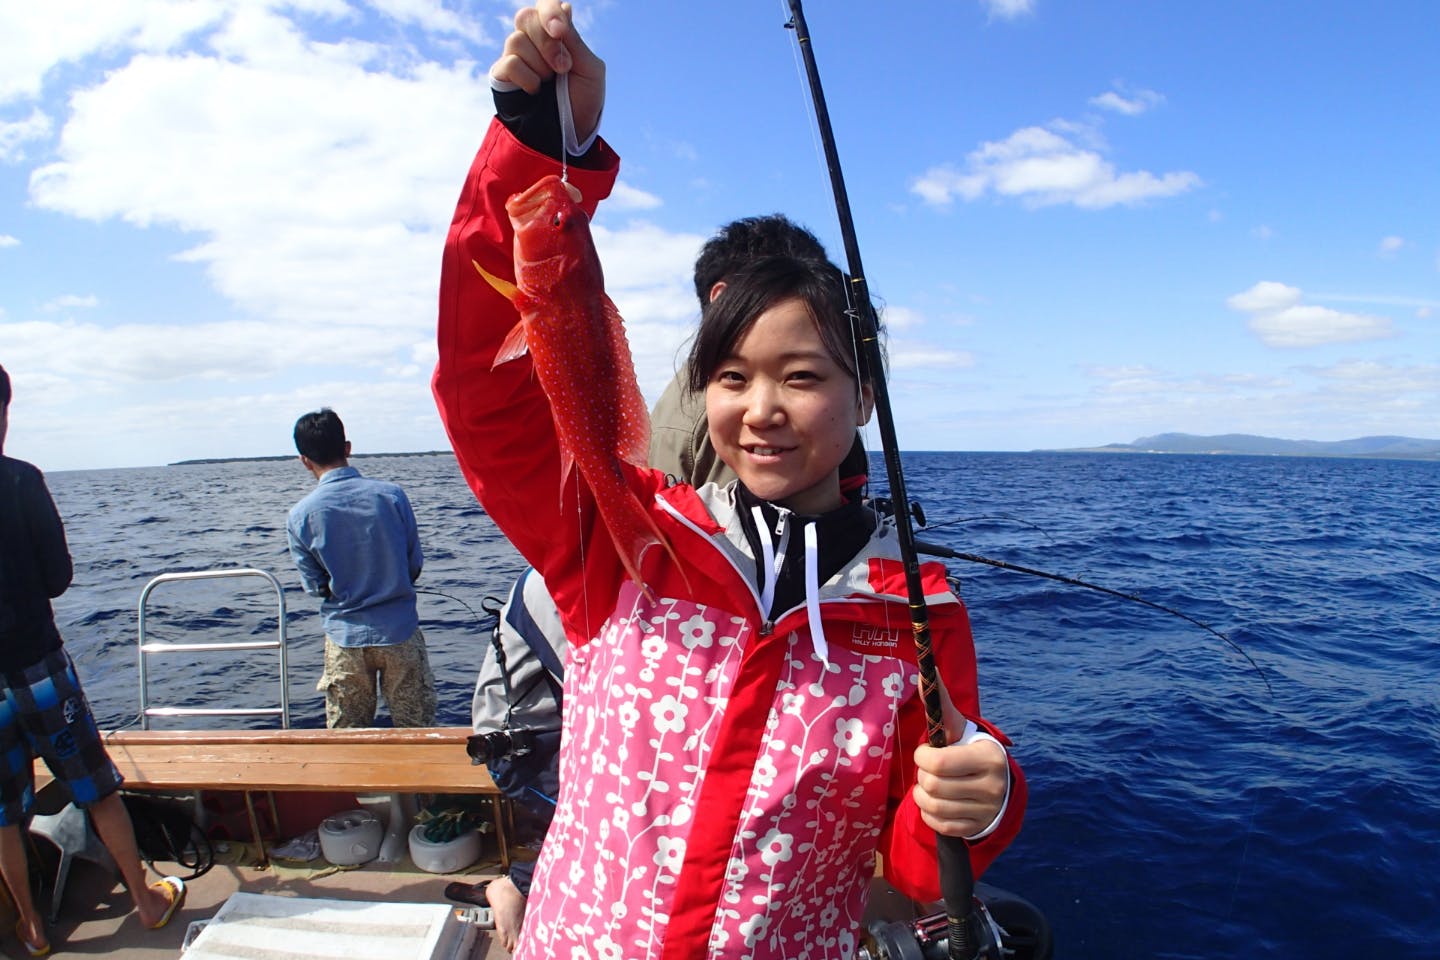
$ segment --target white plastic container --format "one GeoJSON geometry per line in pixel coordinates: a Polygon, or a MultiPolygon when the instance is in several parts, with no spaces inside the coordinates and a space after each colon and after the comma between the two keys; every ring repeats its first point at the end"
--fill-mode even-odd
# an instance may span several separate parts
{"type": "Polygon", "coordinates": [[[378,856],[384,833],[383,821],[367,810],[357,809],[335,814],[323,820],[318,830],[322,853],[328,862],[338,866],[348,866],[366,863],[378,856]]]}
{"type": "Polygon", "coordinates": [[[477,830],[468,830],[451,840],[439,843],[427,840],[424,835],[424,824],[416,824],[409,833],[409,847],[412,861],[421,869],[433,873],[453,873],[465,869],[479,859],[481,848],[481,833],[477,830]]]}

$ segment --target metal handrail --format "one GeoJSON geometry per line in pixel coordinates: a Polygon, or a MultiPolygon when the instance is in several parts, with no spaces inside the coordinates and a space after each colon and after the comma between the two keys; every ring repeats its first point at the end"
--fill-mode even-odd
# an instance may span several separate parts
{"type": "Polygon", "coordinates": [[[141,592],[138,607],[138,653],[141,729],[148,729],[151,716],[280,716],[282,729],[290,726],[286,632],[286,608],[283,588],[277,579],[268,572],[253,568],[229,568],[161,574],[150,580],[141,592]],[[152,591],[162,582],[257,576],[268,581],[276,593],[278,614],[277,639],[272,641],[244,641],[229,643],[175,643],[158,641],[146,642],[146,603],[152,591]],[[280,706],[276,708],[223,708],[149,707],[147,656],[151,655],[184,652],[228,652],[277,648],[279,657],[280,689],[280,706]]]}

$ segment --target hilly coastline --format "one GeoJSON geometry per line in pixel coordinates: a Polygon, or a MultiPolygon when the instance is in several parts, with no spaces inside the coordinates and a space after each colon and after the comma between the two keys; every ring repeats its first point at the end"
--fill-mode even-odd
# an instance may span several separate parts
{"type": "Polygon", "coordinates": [[[1060,452],[1087,452],[1328,457],[1440,460],[1440,440],[1394,436],[1371,436],[1339,441],[1294,440],[1243,434],[1229,434],[1204,436],[1181,433],[1163,433],[1154,436],[1142,437],[1130,443],[1114,443],[1100,447],[1065,450],[1060,452]]]}

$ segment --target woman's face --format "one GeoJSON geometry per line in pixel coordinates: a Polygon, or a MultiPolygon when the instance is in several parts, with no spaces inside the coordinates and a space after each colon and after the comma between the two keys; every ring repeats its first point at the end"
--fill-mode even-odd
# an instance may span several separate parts
{"type": "Polygon", "coordinates": [[[856,426],[866,421],[874,399],[868,387],[857,396],[856,381],[827,352],[804,301],[794,298],[780,301],[762,313],[718,367],[706,390],[706,408],[711,442],[719,456],[754,495],[803,514],[819,514],[842,504],[837,470],[853,443],[856,426]]]}

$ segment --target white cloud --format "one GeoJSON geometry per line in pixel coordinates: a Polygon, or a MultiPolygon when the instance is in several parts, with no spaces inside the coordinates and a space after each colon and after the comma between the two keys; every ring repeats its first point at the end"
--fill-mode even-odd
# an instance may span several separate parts
{"type": "Polygon", "coordinates": [[[1227,298],[1227,305],[1238,312],[1250,314],[1249,327],[1265,345],[1273,347],[1307,347],[1338,343],[1383,339],[1392,335],[1391,320],[1385,317],[1343,312],[1330,308],[1302,303],[1302,292],[1297,288],[1273,281],[1261,281],[1248,290],[1227,298]]]}
{"type": "Polygon", "coordinates": [[[416,25],[431,33],[452,35],[477,45],[488,45],[498,42],[482,28],[478,19],[464,16],[454,11],[446,9],[439,0],[367,0],[369,5],[399,22],[416,25]]]}
{"type": "Polygon", "coordinates": [[[901,306],[887,305],[881,311],[881,321],[886,330],[894,332],[915,329],[925,323],[925,318],[922,313],[913,309],[901,306]]]}
{"type": "Polygon", "coordinates": [[[1379,245],[1378,254],[1383,257],[1393,256],[1405,246],[1405,242],[1403,238],[1391,235],[1383,238],[1379,245]]]}
{"type": "Polygon", "coordinates": [[[1041,127],[1026,127],[1002,141],[988,142],[968,156],[963,169],[948,165],[933,167],[911,184],[911,191],[932,205],[945,206],[958,197],[971,202],[988,194],[1016,198],[1033,207],[1066,204],[1088,209],[1133,204],[1186,192],[1200,186],[1200,177],[1191,171],[1176,171],[1157,176],[1147,171],[1120,172],[1095,149],[1084,148],[1071,138],[1041,127]]]}
{"type": "Polygon", "coordinates": [[[0,248],[15,247],[20,245],[21,241],[16,237],[6,234],[0,234],[0,248]]]}
{"type": "Polygon", "coordinates": [[[646,210],[658,208],[662,205],[661,199],[655,195],[632,186],[625,181],[619,180],[614,184],[610,196],[606,202],[607,208],[619,210],[646,210]]]}
{"type": "MultiPolygon", "coordinates": [[[[180,239],[179,262],[199,265],[226,303],[202,308],[210,315],[118,324],[99,298],[59,296],[0,326],[0,353],[23,374],[27,396],[44,397],[11,432],[17,454],[39,441],[47,450],[34,458],[50,468],[282,452],[297,413],[330,403],[373,431],[367,451],[445,447],[427,381],[436,357],[434,330],[438,263],[459,183],[492,112],[488,85],[475,62],[420,52],[386,25],[384,46],[352,40],[349,18],[367,17],[366,36],[376,36],[375,12],[332,0],[278,4],[247,0],[198,8],[185,29],[167,28],[142,44],[138,14],[52,56],[19,86],[34,92],[50,67],[104,49],[105,72],[68,93],[66,117],[46,163],[31,175],[31,204],[41,209],[98,222],[118,220],[180,239]],[[301,19],[329,18],[323,43],[305,35],[301,19]],[[85,322],[53,312],[87,309],[85,322]],[[165,40],[185,37],[187,51],[165,40]]],[[[689,272],[703,238],[634,223],[595,229],[613,296],[624,312],[643,387],[653,399],[668,380],[697,313],[689,272]]],[[[418,41],[444,44],[434,32],[478,40],[436,2],[387,2],[380,12],[431,32],[418,41]]],[[[605,211],[654,209],[658,196],[622,182],[605,211]]],[[[0,248],[21,242],[5,234],[0,248]]]]}
{"type": "Polygon", "coordinates": [[[98,306],[99,300],[94,294],[85,296],[73,295],[63,295],[45,304],[41,309],[45,312],[54,312],[67,309],[89,309],[98,306]]]}
{"type": "MultiPolygon", "coordinates": [[[[1325,367],[1308,368],[1306,372],[1327,384],[1342,396],[1384,401],[1381,408],[1423,410],[1420,397],[1440,392],[1440,364],[1415,364],[1405,365],[1373,360],[1348,360],[1325,367]]],[[[1435,437],[1436,431],[1432,427],[1421,435],[1435,437]]]]}
{"type": "Polygon", "coordinates": [[[989,18],[1007,20],[1015,19],[1033,13],[1035,4],[1034,0],[981,0],[981,5],[987,12],[989,18]]]}
{"type": "Polygon", "coordinates": [[[1248,290],[1227,298],[1227,305],[1236,311],[1256,313],[1277,311],[1297,304],[1302,296],[1301,291],[1297,288],[1273,281],[1261,281],[1248,290]]]}
{"type": "Polygon", "coordinates": [[[930,368],[947,369],[972,368],[975,364],[974,355],[967,351],[961,351],[939,347],[921,342],[898,342],[892,341],[885,353],[890,370],[905,370],[912,371],[930,368]]]}
{"type": "Polygon", "coordinates": [[[173,0],[139,0],[127,3],[93,3],[86,0],[48,0],[44,3],[0,3],[0,104],[38,96],[46,78],[56,67],[100,53],[114,53],[124,48],[151,51],[169,50],[189,35],[220,20],[231,3],[213,0],[178,3],[173,0]]]}
{"type": "Polygon", "coordinates": [[[36,107],[26,119],[13,122],[0,122],[0,162],[18,162],[24,159],[23,145],[28,142],[40,140],[50,136],[53,126],[50,118],[36,107]]]}
{"type": "Polygon", "coordinates": [[[1093,105],[1103,109],[1129,116],[1135,116],[1143,113],[1162,103],[1165,99],[1160,93],[1146,89],[1131,91],[1112,90],[1091,98],[1089,102],[1093,105]]]}
{"type": "Polygon", "coordinates": [[[456,188],[456,171],[465,169],[491,109],[489,91],[470,61],[398,67],[367,44],[309,42],[293,23],[259,7],[244,6],[211,38],[226,56],[143,54],[110,72],[99,84],[75,93],[54,161],[32,175],[32,202],[44,209],[94,220],[117,218],[138,226],[164,225],[195,235],[199,240],[181,259],[204,264],[217,290],[250,314],[287,322],[331,322],[420,328],[433,323],[435,266],[456,188]]]}
{"type": "Polygon", "coordinates": [[[84,383],[116,382],[146,384],[191,380],[239,381],[272,377],[294,366],[310,364],[332,367],[349,364],[377,370],[410,350],[415,331],[336,326],[290,326],[279,336],[274,326],[259,321],[205,322],[186,324],[123,324],[109,327],[72,321],[17,321],[0,328],[0,352],[15,358],[15,365],[84,383]]]}

